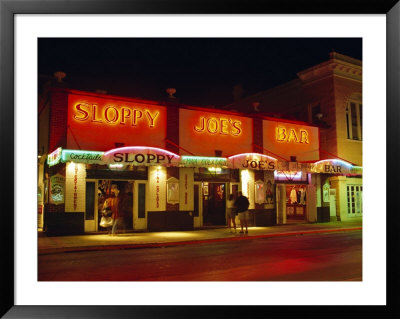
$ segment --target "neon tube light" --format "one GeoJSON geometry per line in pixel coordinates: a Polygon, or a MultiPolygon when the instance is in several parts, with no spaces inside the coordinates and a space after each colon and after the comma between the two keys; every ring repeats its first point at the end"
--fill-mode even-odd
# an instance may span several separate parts
{"type": "Polygon", "coordinates": [[[48,167],[49,166],[53,166],[59,163],[61,159],[62,155],[62,148],[60,147],[58,148],[47,156],[48,167]]]}
{"type": "Polygon", "coordinates": [[[136,150],[151,150],[168,154],[179,158],[181,156],[179,155],[174,153],[160,148],[155,147],[139,146],[126,146],[128,147],[123,147],[110,150],[104,153],[105,157],[106,156],[115,152],[127,151],[136,150]]]}
{"type": "Polygon", "coordinates": [[[233,159],[237,157],[244,156],[259,156],[267,158],[273,160],[277,161],[277,159],[267,155],[259,153],[244,153],[235,155],[229,157],[229,159],[233,159]]]}
{"type": "Polygon", "coordinates": [[[289,179],[289,180],[297,178],[296,179],[302,178],[301,177],[302,171],[294,172],[289,171],[285,173],[286,172],[280,172],[274,171],[274,175],[275,177],[289,179]],[[287,173],[289,174],[286,174],[287,173]]]}
{"type": "Polygon", "coordinates": [[[314,163],[314,165],[317,165],[321,163],[330,161],[333,162],[339,162],[344,164],[342,165],[345,165],[349,167],[353,167],[353,165],[349,163],[339,159],[324,159],[326,160],[321,160],[317,162],[314,163]]]}
{"type": "Polygon", "coordinates": [[[108,165],[110,169],[111,168],[123,168],[124,165],[122,164],[117,163],[115,164],[110,164],[108,165]]]}
{"type": "Polygon", "coordinates": [[[70,160],[76,159],[87,160],[92,160],[97,159],[95,160],[100,160],[104,153],[104,152],[95,151],[75,150],[63,150],[62,153],[61,158],[63,162],[67,162],[67,157],[69,154],[70,160]],[[75,155],[76,153],[76,158],[74,158],[70,155],[75,155]]]}
{"type": "Polygon", "coordinates": [[[208,157],[196,156],[192,156],[182,155],[182,160],[212,160],[223,161],[228,159],[224,157],[208,157]]]}

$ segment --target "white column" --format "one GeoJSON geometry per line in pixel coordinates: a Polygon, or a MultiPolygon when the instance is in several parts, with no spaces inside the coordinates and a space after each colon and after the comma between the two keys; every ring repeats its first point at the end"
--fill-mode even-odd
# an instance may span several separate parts
{"type": "Polygon", "coordinates": [[[255,183],[254,179],[255,175],[253,170],[242,170],[240,171],[241,177],[241,190],[244,196],[246,196],[250,202],[249,209],[254,209],[255,207],[255,183]]]}
{"type": "Polygon", "coordinates": [[[336,190],[336,203],[337,215],[340,219],[341,221],[346,220],[350,217],[348,216],[347,197],[347,185],[346,176],[334,176],[330,178],[331,188],[335,188],[336,190]]]}
{"type": "Polygon", "coordinates": [[[148,193],[148,197],[147,201],[148,207],[147,211],[166,211],[166,178],[167,172],[165,167],[157,166],[150,166],[148,172],[149,172],[148,177],[148,193]]]}
{"type": "Polygon", "coordinates": [[[65,197],[65,212],[85,212],[86,206],[86,164],[69,162],[66,165],[66,174],[65,197]]]}
{"type": "Polygon", "coordinates": [[[179,168],[179,194],[180,192],[179,201],[179,211],[194,211],[194,193],[193,195],[194,187],[194,168],[179,168]]]}
{"type": "Polygon", "coordinates": [[[277,220],[277,224],[286,224],[286,185],[284,184],[277,184],[276,187],[276,206],[277,220]]]}

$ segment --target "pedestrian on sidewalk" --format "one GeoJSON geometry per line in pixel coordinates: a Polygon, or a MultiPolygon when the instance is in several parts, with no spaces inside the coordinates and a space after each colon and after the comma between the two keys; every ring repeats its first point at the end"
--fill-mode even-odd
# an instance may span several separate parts
{"type": "Polygon", "coordinates": [[[233,194],[230,194],[227,201],[227,214],[228,224],[230,232],[232,232],[231,225],[232,223],[233,225],[235,234],[236,232],[235,213],[235,202],[233,194]]]}
{"type": "Polygon", "coordinates": [[[245,226],[245,232],[247,235],[248,231],[248,213],[249,201],[247,197],[242,194],[242,192],[238,192],[238,197],[235,202],[235,206],[237,210],[239,219],[240,221],[241,229],[240,233],[243,233],[243,229],[245,226]]]}
{"type": "Polygon", "coordinates": [[[113,224],[112,228],[111,235],[112,236],[116,235],[117,229],[119,225],[123,222],[121,219],[121,212],[119,211],[121,198],[120,193],[120,191],[117,184],[112,184],[111,187],[111,201],[110,199],[111,204],[112,216],[113,220],[113,224]]]}

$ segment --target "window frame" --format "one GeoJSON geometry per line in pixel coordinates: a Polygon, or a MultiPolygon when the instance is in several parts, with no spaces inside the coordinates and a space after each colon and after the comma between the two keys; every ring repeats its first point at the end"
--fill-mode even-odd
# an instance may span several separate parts
{"type": "Polygon", "coordinates": [[[346,121],[347,139],[349,140],[358,141],[362,141],[362,117],[361,119],[362,113],[362,102],[355,100],[350,99],[347,103],[346,105],[345,114],[346,121]],[[354,138],[353,133],[353,123],[352,104],[354,104],[354,108],[356,113],[355,118],[357,123],[356,124],[357,133],[358,137],[354,138]]]}

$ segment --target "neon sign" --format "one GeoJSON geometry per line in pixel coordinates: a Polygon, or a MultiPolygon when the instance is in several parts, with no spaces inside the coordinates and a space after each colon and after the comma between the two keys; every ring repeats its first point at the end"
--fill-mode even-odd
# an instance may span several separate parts
{"type": "Polygon", "coordinates": [[[113,149],[104,153],[105,161],[112,163],[123,163],[131,165],[146,165],[144,166],[165,164],[169,165],[176,164],[180,157],[180,156],[174,153],[158,148],[153,147],[135,146],[129,147],[124,147],[113,149]]]}
{"type": "Polygon", "coordinates": [[[288,129],[282,126],[277,126],[276,129],[276,140],[279,142],[288,142],[288,143],[292,142],[298,144],[309,144],[309,135],[307,130],[303,129],[299,129],[298,132],[293,128],[288,129]]]}
{"type": "Polygon", "coordinates": [[[229,157],[231,163],[231,167],[234,168],[248,169],[249,168],[253,169],[266,170],[275,170],[277,162],[277,159],[270,156],[264,154],[254,153],[242,153],[244,154],[239,154],[229,157]]]}
{"type": "Polygon", "coordinates": [[[350,174],[352,170],[353,165],[349,163],[342,160],[336,159],[328,159],[326,160],[322,160],[317,162],[312,165],[312,171],[317,173],[338,174],[350,174]]]}
{"type": "Polygon", "coordinates": [[[215,167],[213,168],[220,167],[227,167],[228,163],[227,162],[227,158],[221,157],[212,157],[190,156],[182,156],[181,160],[181,164],[186,167],[215,167]]]}
{"type": "Polygon", "coordinates": [[[241,121],[224,118],[208,117],[201,116],[198,123],[193,127],[195,132],[201,133],[206,132],[210,134],[216,134],[225,135],[238,136],[242,133],[241,125],[242,125],[241,121]]]}
{"type": "Polygon", "coordinates": [[[61,159],[62,155],[62,148],[60,147],[48,155],[47,160],[48,166],[53,166],[59,163],[61,159]]]}
{"type": "Polygon", "coordinates": [[[62,162],[72,161],[76,162],[89,163],[94,164],[99,163],[102,161],[102,157],[104,153],[104,152],[93,151],[73,150],[63,150],[62,153],[62,162]]]}
{"type": "Polygon", "coordinates": [[[81,122],[85,122],[102,123],[110,125],[128,125],[135,127],[141,123],[145,123],[150,128],[154,128],[156,124],[156,120],[159,114],[158,110],[153,113],[147,109],[132,108],[127,106],[117,107],[113,105],[107,105],[100,111],[97,104],[80,103],[76,103],[73,108],[74,113],[73,116],[74,120],[81,122]]]}

